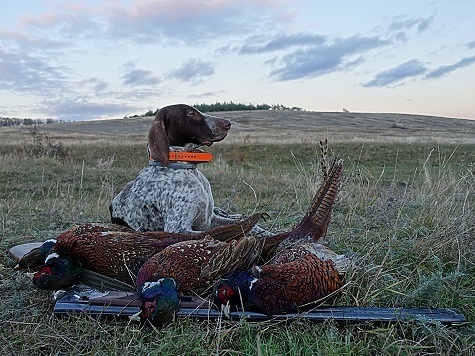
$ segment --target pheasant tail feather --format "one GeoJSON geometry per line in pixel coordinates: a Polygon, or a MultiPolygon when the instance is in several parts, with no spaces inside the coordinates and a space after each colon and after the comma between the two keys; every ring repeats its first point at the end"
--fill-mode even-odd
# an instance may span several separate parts
{"type": "Polygon", "coordinates": [[[330,169],[327,177],[315,195],[303,219],[290,231],[281,233],[265,238],[262,245],[261,252],[265,254],[269,254],[281,243],[285,241],[289,242],[311,236],[315,243],[324,236],[330,223],[332,210],[333,205],[336,199],[343,170],[343,160],[335,160],[330,169]]]}
{"type": "Polygon", "coordinates": [[[326,178],[312,200],[304,217],[296,227],[294,230],[302,229],[311,225],[313,231],[312,235],[315,241],[325,235],[331,219],[332,208],[336,199],[343,170],[343,160],[334,160],[326,178]]]}
{"type": "Polygon", "coordinates": [[[324,180],[326,180],[328,176],[327,158],[328,152],[328,142],[326,138],[325,141],[320,141],[320,149],[321,153],[320,160],[320,164],[324,180]]]}

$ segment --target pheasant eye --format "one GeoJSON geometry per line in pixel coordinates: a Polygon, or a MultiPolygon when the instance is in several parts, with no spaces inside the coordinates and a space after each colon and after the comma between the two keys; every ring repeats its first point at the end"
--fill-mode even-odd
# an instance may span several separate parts
{"type": "Polygon", "coordinates": [[[155,310],[156,304],[155,302],[147,302],[143,304],[142,316],[143,318],[147,318],[151,316],[155,310]]]}

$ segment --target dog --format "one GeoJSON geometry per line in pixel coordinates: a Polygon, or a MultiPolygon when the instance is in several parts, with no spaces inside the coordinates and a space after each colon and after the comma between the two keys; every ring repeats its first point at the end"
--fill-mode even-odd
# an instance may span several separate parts
{"type": "MultiPolygon", "coordinates": [[[[195,149],[200,146],[209,146],[224,139],[231,127],[231,122],[224,118],[204,114],[192,107],[184,104],[165,106],[159,110],[151,127],[148,134],[148,142],[150,158],[150,165],[142,170],[134,181],[127,183],[119,194],[114,197],[110,206],[111,222],[127,226],[139,231],[162,231],[184,233],[198,233],[214,227],[234,223],[235,219],[216,213],[220,210],[215,208],[210,183],[194,164],[186,163],[170,163],[169,157],[170,147],[186,151],[195,149]]],[[[266,231],[256,226],[252,232],[262,234],[266,231]]]]}

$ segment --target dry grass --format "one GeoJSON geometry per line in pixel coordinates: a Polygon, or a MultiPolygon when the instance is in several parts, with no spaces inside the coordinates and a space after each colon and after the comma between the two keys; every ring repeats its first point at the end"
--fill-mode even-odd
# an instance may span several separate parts
{"type": "MultiPolygon", "coordinates": [[[[1,349],[6,354],[197,354],[281,354],[298,355],[323,354],[327,355],[352,354],[475,354],[475,213],[474,206],[475,144],[450,145],[438,142],[386,143],[367,141],[331,141],[332,154],[345,159],[345,176],[325,243],[337,251],[352,254],[356,265],[349,276],[349,284],[337,298],[336,304],[366,306],[437,307],[455,308],[464,313],[469,322],[464,326],[448,327],[426,321],[416,321],[412,323],[339,325],[332,322],[313,324],[304,321],[252,323],[248,322],[204,321],[180,318],[161,331],[120,320],[91,319],[85,315],[59,319],[52,316],[50,294],[34,288],[23,272],[14,270],[6,252],[0,257],[0,311],[2,327],[0,334],[1,349]]],[[[66,148],[62,155],[33,155],[29,148],[35,147],[29,135],[0,147],[0,244],[3,252],[14,244],[51,238],[76,222],[108,221],[108,205],[112,197],[146,164],[145,143],[132,140],[112,140],[106,134],[99,143],[69,132],[48,132],[53,144],[60,143],[66,148]]],[[[270,212],[272,219],[264,224],[275,231],[288,229],[301,217],[321,179],[317,160],[318,144],[255,144],[251,141],[214,145],[215,161],[201,167],[212,184],[217,204],[232,212],[249,213],[256,210],[270,212]]],[[[474,137],[470,132],[460,136],[474,137]]]]}

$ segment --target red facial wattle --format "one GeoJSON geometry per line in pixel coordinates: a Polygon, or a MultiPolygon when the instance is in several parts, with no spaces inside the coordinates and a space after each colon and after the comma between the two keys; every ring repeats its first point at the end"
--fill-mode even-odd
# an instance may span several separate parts
{"type": "Polygon", "coordinates": [[[150,317],[154,312],[157,304],[156,301],[149,301],[144,303],[142,309],[142,313],[140,314],[141,318],[146,319],[150,317]]]}
{"type": "Polygon", "coordinates": [[[228,286],[224,286],[220,288],[218,292],[218,297],[223,304],[225,304],[231,299],[234,294],[234,290],[228,286]]]}
{"type": "Polygon", "coordinates": [[[34,276],[36,279],[47,276],[51,276],[53,274],[51,268],[47,267],[44,267],[37,272],[36,272],[34,276]]]}

